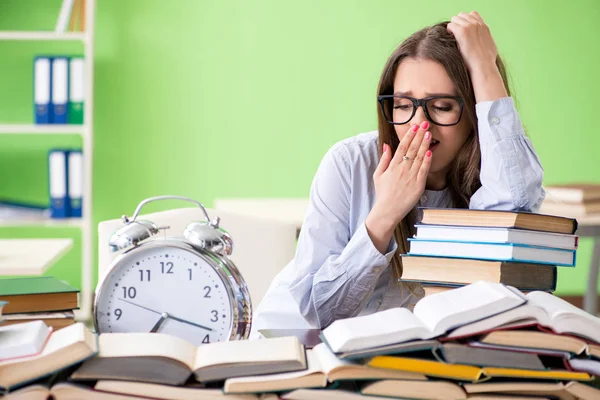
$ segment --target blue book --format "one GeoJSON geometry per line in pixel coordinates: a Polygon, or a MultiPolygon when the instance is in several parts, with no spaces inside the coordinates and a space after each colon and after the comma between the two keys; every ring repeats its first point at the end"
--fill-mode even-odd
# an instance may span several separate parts
{"type": "Polygon", "coordinates": [[[70,214],[69,210],[68,187],[68,152],[60,149],[54,149],[49,152],[48,160],[49,166],[49,185],[51,205],[51,218],[67,218],[70,214]]]}
{"type": "Polygon", "coordinates": [[[51,122],[50,115],[50,99],[52,87],[51,88],[52,60],[50,57],[41,56],[34,59],[34,69],[33,73],[34,77],[34,91],[33,95],[34,99],[34,120],[36,124],[48,124],[51,122]]]}
{"type": "Polygon", "coordinates": [[[69,151],[67,160],[68,176],[67,180],[68,186],[67,195],[69,202],[69,207],[70,217],[78,218],[82,217],[82,207],[83,185],[83,156],[82,151],[78,150],[74,151],[69,151]]]}
{"type": "Polygon", "coordinates": [[[572,250],[508,243],[461,242],[459,241],[437,240],[420,240],[417,238],[408,238],[410,247],[409,255],[440,257],[459,258],[534,263],[567,266],[574,266],[576,259],[576,252],[572,250]]]}
{"type": "Polygon", "coordinates": [[[68,94],[69,72],[69,60],[65,57],[56,57],[52,59],[52,66],[51,70],[52,76],[50,109],[50,115],[51,123],[58,124],[66,124],[68,121],[68,94]]]}

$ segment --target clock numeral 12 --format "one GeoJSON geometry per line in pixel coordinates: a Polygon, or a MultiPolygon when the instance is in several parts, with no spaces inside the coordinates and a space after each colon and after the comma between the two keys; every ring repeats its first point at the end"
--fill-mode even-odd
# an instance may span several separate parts
{"type": "Polygon", "coordinates": [[[172,271],[174,264],[171,262],[160,262],[161,266],[161,272],[164,274],[173,274],[173,271],[172,271]]]}

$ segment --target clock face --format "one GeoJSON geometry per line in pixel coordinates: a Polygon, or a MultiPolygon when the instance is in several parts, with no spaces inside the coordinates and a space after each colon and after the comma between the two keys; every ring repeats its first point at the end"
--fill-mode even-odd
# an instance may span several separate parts
{"type": "Polygon", "coordinates": [[[177,246],[158,246],[140,247],[126,254],[110,272],[103,282],[102,287],[97,296],[95,313],[97,328],[100,333],[113,332],[156,332],[170,334],[180,337],[196,345],[230,339],[233,317],[232,306],[227,289],[219,273],[201,256],[192,251],[177,246]]]}

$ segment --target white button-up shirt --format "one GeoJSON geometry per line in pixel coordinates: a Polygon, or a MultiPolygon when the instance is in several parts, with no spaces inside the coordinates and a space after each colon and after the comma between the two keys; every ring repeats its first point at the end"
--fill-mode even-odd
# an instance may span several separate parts
{"type": "MultiPolygon", "coordinates": [[[[338,319],[371,313],[393,307],[412,307],[423,295],[422,287],[410,288],[404,282],[393,282],[390,261],[398,246],[392,238],[387,254],[381,254],[374,246],[366,230],[365,221],[375,202],[373,174],[379,162],[378,147],[378,135],[376,131],[348,138],[334,145],[323,158],[311,186],[309,205],[299,238],[295,257],[274,280],[255,313],[252,332],[254,337],[259,328],[323,328],[338,319]]],[[[476,104],[481,154],[480,187],[471,197],[469,207],[475,209],[522,210],[537,211],[545,195],[542,185],[543,169],[530,141],[525,135],[519,116],[510,97],[476,104]]],[[[417,205],[431,207],[451,207],[452,203],[448,190],[439,191],[425,190],[417,205]]]]}

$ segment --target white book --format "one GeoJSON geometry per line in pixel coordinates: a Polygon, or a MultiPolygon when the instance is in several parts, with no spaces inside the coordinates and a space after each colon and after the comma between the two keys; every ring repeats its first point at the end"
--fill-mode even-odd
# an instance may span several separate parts
{"type": "Polygon", "coordinates": [[[55,29],[55,31],[59,33],[63,33],[67,31],[70,16],[73,8],[74,0],[63,0],[63,1],[55,29]]]}
{"type": "Polygon", "coordinates": [[[543,326],[550,328],[555,332],[561,334],[571,334],[585,338],[600,344],[600,319],[574,306],[561,298],[545,292],[534,291],[526,294],[527,303],[508,311],[458,328],[449,333],[447,338],[455,338],[469,336],[488,331],[501,326],[519,321],[536,322],[543,326]]]}
{"type": "Polygon", "coordinates": [[[416,224],[417,232],[415,237],[420,240],[444,240],[464,242],[509,243],[574,250],[578,248],[578,235],[573,235],[508,228],[476,227],[445,226],[439,225],[428,225],[416,224]]]}
{"type": "Polygon", "coordinates": [[[409,255],[460,258],[535,263],[554,265],[571,266],[575,266],[575,250],[570,250],[547,248],[513,244],[466,242],[434,240],[422,240],[409,237],[410,247],[409,255]]]}
{"type": "Polygon", "coordinates": [[[336,353],[361,350],[419,339],[429,339],[443,335],[450,330],[514,308],[525,303],[526,299],[520,291],[502,284],[480,281],[454,290],[430,295],[418,301],[413,312],[405,308],[394,308],[368,315],[338,320],[322,331],[323,336],[330,349],[336,353]]]}
{"type": "Polygon", "coordinates": [[[29,356],[37,354],[41,352],[48,338],[52,331],[43,321],[32,321],[24,323],[4,326],[0,327],[0,361],[21,357],[29,356]]]}

